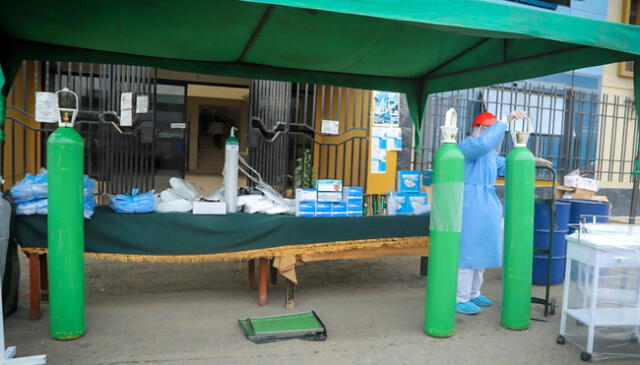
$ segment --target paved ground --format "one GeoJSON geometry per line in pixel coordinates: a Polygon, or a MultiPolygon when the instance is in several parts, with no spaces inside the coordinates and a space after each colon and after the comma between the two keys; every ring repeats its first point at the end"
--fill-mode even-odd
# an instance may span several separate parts
{"type": "MultiPolygon", "coordinates": [[[[53,341],[48,336],[47,306],[42,320],[33,322],[27,319],[26,274],[22,278],[21,310],[6,321],[7,344],[18,345],[19,356],[47,353],[50,364],[297,364],[441,364],[580,364],[579,351],[571,345],[555,345],[560,316],[550,317],[549,322],[533,322],[530,330],[519,332],[505,330],[499,324],[500,309],[499,304],[476,316],[458,316],[455,336],[448,339],[434,339],[423,334],[425,279],[418,276],[418,260],[414,258],[385,258],[361,260],[312,263],[300,268],[301,285],[297,291],[298,310],[315,310],[328,328],[328,338],[324,343],[295,340],[259,345],[251,344],[243,336],[236,319],[250,316],[285,313],[282,282],[271,290],[268,307],[257,307],[255,293],[246,289],[245,266],[237,262],[198,264],[132,264],[94,260],[87,260],[87,333],[83,338],[69,342],[53,341]]],[[[492,270],[486,275],[485,294],[497,300],[501,291],[500,270],[492,270]]],[[[541,317],[541,306],[533,306],[534,317],[541,317]]],[[[612,361],[607,364],[630,364],[634,361],[612,361]]],[[[561,287],[554,287],[553,294],[560,298],[561,287]]]]}

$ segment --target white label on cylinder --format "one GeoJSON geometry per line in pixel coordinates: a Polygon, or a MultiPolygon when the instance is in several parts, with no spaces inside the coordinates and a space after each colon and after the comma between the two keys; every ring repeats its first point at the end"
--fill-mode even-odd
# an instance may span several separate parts
{"type": "Polygon", "coordinates": [[[226,150],[229,151],[238,151],[239,149],[239,145],[233,144],[229,144],[231,145],[226,145],[226,150]]]}

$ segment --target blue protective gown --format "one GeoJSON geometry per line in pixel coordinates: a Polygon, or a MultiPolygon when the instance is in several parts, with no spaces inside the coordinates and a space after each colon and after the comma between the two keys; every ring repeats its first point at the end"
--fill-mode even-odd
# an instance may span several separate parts
{"type": "Polygon", "coordinates": [[[494,185],[498,175],[504,176],[505,166],[505,158],[496,154],[496,146],[502,139],[507,127],[506,123],[496,122],[477,138],[469,137],[458,144],[465,157],[464,188],[459,268],[476,269],[501,266],[501,238],[503,207],[496,194],[494,185]]]}

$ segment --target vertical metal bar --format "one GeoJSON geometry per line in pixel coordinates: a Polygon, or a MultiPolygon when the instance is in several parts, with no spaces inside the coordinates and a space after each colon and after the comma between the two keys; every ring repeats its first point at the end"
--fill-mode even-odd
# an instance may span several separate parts
{"type": "Polygon", "coordinates": [[[22,85],[23,93],[22,106],[22,110],[27,110],[28,87],[28,75],[29,69],[27,61],[22,61],[21,65],[22,71],[21,73],[22,77],[22,85]]]}

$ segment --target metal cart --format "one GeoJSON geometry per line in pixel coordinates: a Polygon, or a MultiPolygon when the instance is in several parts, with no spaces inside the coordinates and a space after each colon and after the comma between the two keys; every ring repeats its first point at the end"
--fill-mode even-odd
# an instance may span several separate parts
{"type": "Polygon", "coordinates": [[[536,203],[547,204],[549,205],[550,212],[549,237],[549,245],[548,249],[534,249],[533,254],[544,254],[548,255],[547,271],[546,275],[545,296],[544,298],[534,297],[531,298],[531,303],[544,305],[544,316],[553,315],[555,314],[557,306],[557,302],[556,298],[550,297],[550,286],[552,266],[552,258],[554,230],[557,229],[556,220],[556,200],[555,196],[557,175],[555,169],[545,166],[536,166],[537,169],[549,171],[552,175],[552,184],[551,199],[536,199],[536,203]]]}

